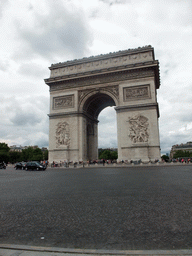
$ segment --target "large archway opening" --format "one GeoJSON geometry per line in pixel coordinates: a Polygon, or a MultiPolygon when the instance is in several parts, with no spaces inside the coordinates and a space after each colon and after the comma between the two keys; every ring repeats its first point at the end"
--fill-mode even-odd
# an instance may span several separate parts
{"type": "Polygon", "coordinates": [[[103,109],[99,115],[98,120],[99,120],[98,127],[98,147],[103,149],[110,148],[117,148],[117,123],[116,112],[114,108],[115,107],[108,107],[104,109],[103,109]]]}
{"type": "Polygon", "coordinates": [[[87,160],[94,160],[98,159],[98,148],[99,146],[107,148],[112,147],[117,147],[117,139],[116,118],[116,114],[114,108],[116,105],[114,97],[102,92],[98,92],[88,97],[83,106],[83,111],[86,115],[86,143],[85,141],[86,148],[86,152],[87,160]],[[101,122],[99,125],[99,131],[98,128],[98,123],[101,122]],[[99,138],[99,144],[97,143],[99,138]]]}
{"type": "Polygon", "coordinates": [[[115,102],[112,97],[111,98],[108,94],[100,93],[96,93],[88,98],[88,99],[85,103],[83,109],[86,113],[87,114],[91,117],[97,119],[101,111],[105,108],[110,106],[114,106],[116,105],[115,102]]]}

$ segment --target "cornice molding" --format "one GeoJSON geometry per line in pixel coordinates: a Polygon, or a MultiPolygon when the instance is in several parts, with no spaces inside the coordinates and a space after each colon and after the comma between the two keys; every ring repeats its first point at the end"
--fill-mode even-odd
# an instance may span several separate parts
{"type": "Polygon", "coordinates": [[[70,117],[71,116],[80,116],[85,117],[96,123],[100,122],[98,120],[93,118],[93,117],[86,113],[84,112],[76,111],[74,112],[70,112],[54,113],[48,114],[50,120],[51,119],[66,118],[70,117]]]}
{"type": "Polygon", "coordinates": [[[128,106],[121,106],[115,107],[115,110],[118,112],[122,112],[133,111],[148,109],[154,109],[154,107],[157,111],[157,115],[159,118],[160,114],[159,116],[159,110],[158,103],[149,103],[147,104],[140,104],[128,106]]]}
{"type": "Polygon", "coordinates": [[[153,67],[148,67],[137,69],[120,71],[111,73],[99,74],[92,76],[88,76],[80,78],[75,78],[67,80],[55,80],[48,83],[47,83],[50,87],[50,91],[56,91],[66,89],[76,88],[81,87],[100,84],[109,83],[115,83],[121,81],[136,79],[148,77],[155,77],[156,81],[156,89],[158,89],[160,85],[159,82],[159,74],[157,73],[157,69],[152,66],[153,67]]]}

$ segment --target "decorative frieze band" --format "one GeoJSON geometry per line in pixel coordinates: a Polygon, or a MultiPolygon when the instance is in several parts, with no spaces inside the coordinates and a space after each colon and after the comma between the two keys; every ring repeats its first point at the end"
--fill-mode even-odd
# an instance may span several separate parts
{"type": "Polygon", "coordinates": [[[131,87],[127,87],[123,88],[124,101],[127,102],[125,101],[135,100],[146,99],[151,97],[150,92],[150,86],[149,84],[147,85],[136,86],[129,88],[131,87]]]}
{"type": "Polygon", "coordinates": [[[69,108],[73,108],[74,106],[74,95],[65,95],[67,96],[54,97],[53,100],[53,108],[54,110],[58,109],[69,108]]]}
{"type": "Polygon", "coordinates": [[[143,78],[147,77],[154,76],[154,71],[153,69],[149,69],[144,71],[144,70],[129,72],[121,72],[113,74],[109,74],[98,76],[88,77],[80,79],[63,81],[58,82],[54,84],[50,84],[50,91],[62,90],[64,89],[71,88],[75,88],[83,86],[95,85],[98,84],[115,82],[120,81],[135,79],[143,78]]]}

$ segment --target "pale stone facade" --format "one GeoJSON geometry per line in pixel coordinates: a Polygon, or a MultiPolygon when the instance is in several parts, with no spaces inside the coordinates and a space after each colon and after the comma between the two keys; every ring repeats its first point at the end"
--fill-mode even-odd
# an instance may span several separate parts
{"type": "Polygon", "coordinates": [[[158,121],[159,113],[156,95],[156,91],[159,87],[159,66],[158,62],[154,57],[154,49],[150,46],[134,49],[86,58],[50,65],[51,74],[49,79],[45,79],[45,83],[50,86],[50,112],[49,117],[50,121],[49,134],[49,161],[82,161],[98,159],[98,115],[106,106],[116,106],[117,120],[118,156],[120,160],[141,160],[146,161],[160,159],[160,151],[158,121]]]}

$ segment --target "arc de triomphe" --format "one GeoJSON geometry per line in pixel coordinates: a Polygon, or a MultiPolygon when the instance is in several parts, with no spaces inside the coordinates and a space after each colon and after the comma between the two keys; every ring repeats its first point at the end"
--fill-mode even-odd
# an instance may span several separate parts
{"type": "Polygon", "coordinates": [[[51,65],[50,70],[51,71],[50,78],[45,79],[45,83],[50,87],[50,103],[49,126],[49,161],[77,161],[98,159],[98,117],[100,112],[108,106],[115,106],[117,121],[118,160],[139,160],[146,161],[160,159],[160,150],[158,121],[159,113],[156,92],[160,85],[159,72],[159,65],[154,56],[154,49],[150,46],[140,48],[127,50],[60,63],[51,65]]]}

